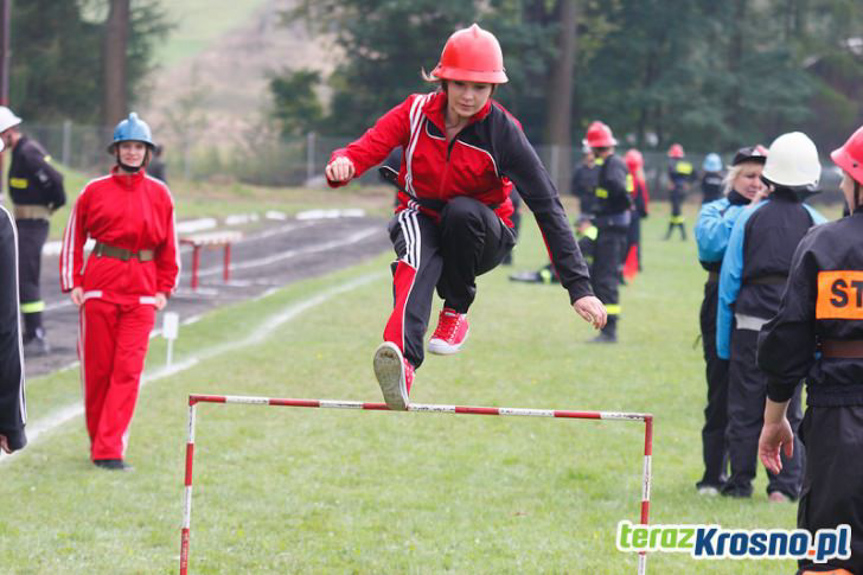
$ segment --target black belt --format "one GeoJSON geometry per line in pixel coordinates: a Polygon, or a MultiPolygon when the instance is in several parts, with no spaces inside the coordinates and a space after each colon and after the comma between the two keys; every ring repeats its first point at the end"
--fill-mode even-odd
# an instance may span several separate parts
{"type": "Polygon", "coordinates": [[[787,275],[781,274],[769,274],[748,279],[743,283],[759,285],[781,285],[787,283],[787,275]]]}
{"type": "Polygon", "coordinates": [[[108,257],[120,260],[125,262],[135,258],[142,262],[148,262],[154,259],[154,250],[141,250],[135,253],[131,250],[97,242],[93,252],[96,256],[103,257],[108,257]]]}

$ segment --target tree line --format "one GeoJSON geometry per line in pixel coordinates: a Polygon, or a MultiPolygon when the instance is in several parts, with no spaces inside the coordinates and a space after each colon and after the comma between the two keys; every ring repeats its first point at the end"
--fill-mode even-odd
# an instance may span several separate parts
{"type": "Polygon", "coordinates": [[[153,46],[168,33],[171,27],[158,0],[19,0],[12,4],[11,33],[10,104],[21,117],[46,121],[67,119],[86,124],[113,126],[141,96],[146,85],[146,76],[153,69],[153,46]]]}
{"type": "Polygon", "coordinates": [[[509,81],[495,96],[520,119],[532,141],[564,146],[579,142],[589,121],[603,119],[634,145],[663,148],[673,141],[700,151],[729,151],[749,142],[765,142],[790,128],[806,130],[822,146],[838,145],[851,128],[863,122],[863,31],[863,3],[854,0],[542,0],[304,0],[286,18],[305,21],[320,33],[333,35],[345,58],[328,78],[310,69],[292,70],[272,78],[270,87],[275,105],[273,115],[285,136],[311,131],[327,134],[357,135],[410,92],[430,90],[420,77],[420,70],[432,70],[448,34],[475,21],[496,34],[502,44],[509,81]],[[328,103],[317,96],[323,84],[332,92],[328,103]]]}

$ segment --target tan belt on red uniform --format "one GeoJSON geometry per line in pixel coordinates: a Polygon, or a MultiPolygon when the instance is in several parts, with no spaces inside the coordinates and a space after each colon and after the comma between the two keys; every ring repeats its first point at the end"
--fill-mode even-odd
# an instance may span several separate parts
{"type": "Polygon", "coordinates": [[[142,262],[148,262],[154,259],[154,250],[141,250],[137,252],[127,249],[113,246],[99,242],[97,242],[93,252],[96,256],[103,257],[108,257],[120,260],[125,262],[135,258],[142,262]]]}

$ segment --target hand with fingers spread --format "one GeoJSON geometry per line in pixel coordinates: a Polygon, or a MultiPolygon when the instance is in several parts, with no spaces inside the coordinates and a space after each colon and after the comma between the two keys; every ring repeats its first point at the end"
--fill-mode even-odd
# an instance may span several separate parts
{"type": "Polygon", "coordinates": [[[345,182],[354,177],[356,170],[352,161],[347,156],[339,156],[335,158],[326,166],[325,171],[326,178],[331,182],[345,182]]]}
{"type": "Polygon", "coordinates": [[[607,318],[607,310],[600,300],[594,296],[584,296],[573,303],[573,307],[578,314],[586,321],[592,324],[595,329],[601,329],[606,326],[607,318]]]}

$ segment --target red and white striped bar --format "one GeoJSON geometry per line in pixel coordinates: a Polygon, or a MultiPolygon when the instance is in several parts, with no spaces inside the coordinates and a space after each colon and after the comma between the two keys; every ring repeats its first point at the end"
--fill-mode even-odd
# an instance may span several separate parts
{"type": "MultiPolygon", "coordinates": [[[[194,452],[196,409],[197,403],[240,404],[308,408],[361,410],[372,411],[392,411],[383,403],[313,399],[272,398],[252,396],[213,395],[191,394],[189,400],[188,435],[185,462],[185,480],[184,513],[181,537],[180,574],[187,575],[188,569],[191,525],[192,475],[194,452]]],[[[453,414],[533,417],[625,421],[640,421],[645,423],[643,476],[640,521],[644,525],[649,524],[653,422],[653,415],[645,413],[558,410],[494,407],[482,407],[430,404],[410,404],[407,412],[453,414]]],[[[638,564],[638,575],[646,575],[646,554],[640,553],[638,564]]]]}

